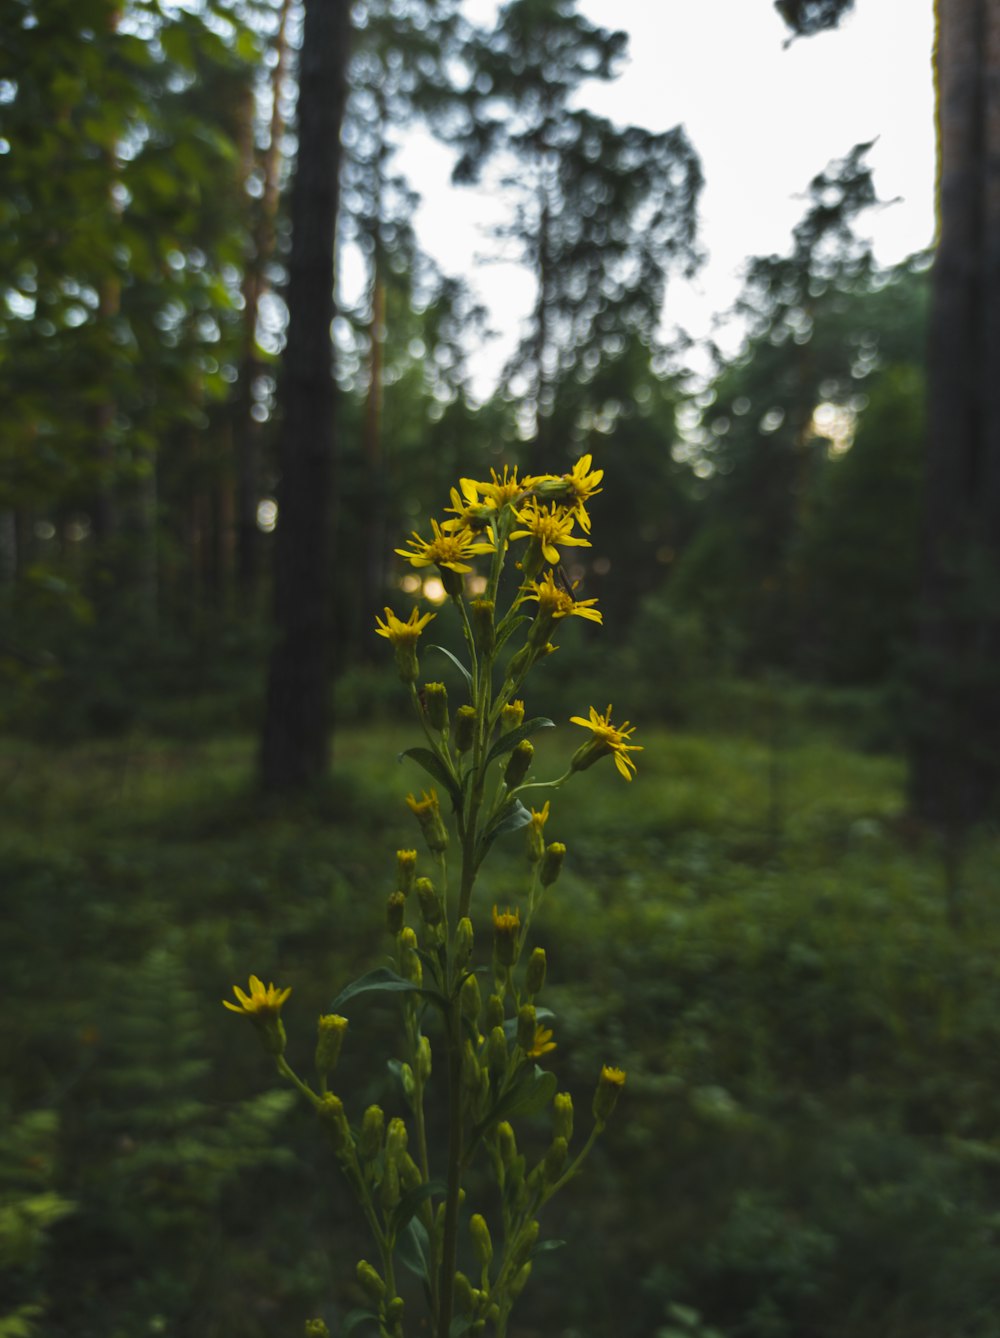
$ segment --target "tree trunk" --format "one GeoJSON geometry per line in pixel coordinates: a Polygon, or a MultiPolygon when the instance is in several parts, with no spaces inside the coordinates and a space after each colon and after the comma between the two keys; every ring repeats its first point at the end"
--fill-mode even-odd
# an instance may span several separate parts
{"type": "Polygon", "coordinates": [[[261,780],[267,790],[288,792],[316,780],[325,772],[329,758],[331,551],[330,521],[334,432],[331,326],[334,314],[334,245],[339,196],[340,134],[344,108],[350,24],[348,0],[306,0],[299,75],[298,154],[291,203],[292,240],[288,291],[289,324],[283,363],[284,415],[279,450],[280,479],[275,550],[275,617],[277,636],[270,663],[261,751],[261,780]]]}
{"type": "MultiPolygon", "coordinates": [[[[253,416],[253,382],[263,368],[258,353],[256,334],[261,299],[267,290],[266,267],[274,252],[275,226],[280,197],[281,139],[285,128],[281,104],[281,89],[287,69],[288,44],[287,35],[290,0],[282,0],[278,32],[275,38],[276,61],[272,81],[272,103],[268,146],[260,163],[264,186],[257,210],[243,277],[243,342],[236,399],[234,436],[236,483],[236,578],[240,605],[243,613],[252,613],[256,607],[260,564],[260,537],[257,522],[257,510],[260,499],[261,455],[260,428],[253,416]]],[[[242,129],[244,171],[248,177],[255,166],[253,90],[249,90],[242,129]]]]}
{"type": "Polygon", "coordinates": [[[952,830],[962,829],[988,815],[1000,777],[1000,687],[997,681],[1000,625],[1000,415],[992,400],[1000,363],[1000,15],[993,0],[938,0],[936,62],[939,104],[939,237],[933,280],[928,373],[928,427],[922,577],[915,692],[917,706],[910,750],[910,801],[916,815],[952,830]]]}

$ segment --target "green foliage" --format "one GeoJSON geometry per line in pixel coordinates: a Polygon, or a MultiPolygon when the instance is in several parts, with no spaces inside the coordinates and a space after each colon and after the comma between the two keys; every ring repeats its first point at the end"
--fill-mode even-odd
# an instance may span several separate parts
{"type": "MultiPolygon", "coordinates": [[[[961,877],[968,921],[958,934],[946,922],[944,851],[900,818],[902,767],[894,758],[848,751],[833,736],[856,727],[862,703],[782,700],[781,829],[772,831],[771,758],[762,689],[745,689],[719,703],[740,733],[644,732],[641,776],[615,791],[581,777],[559,896],[543,906],[540,934],[557,927],[561,948],[550,992],[561,1044],[547,1062],[584,1109],[595,1065],[613,1051],[629,1070],[612,1160],[599,1151],[550,1228],[576,1251],[539,1255],[524,1303],[524,1329],[575,1332],[587,1338],[643,1338],[663,1327],[742,1338],[830,1330],[858,1337],[988,1338],[996,1332],[996,1205],[1000,1174],[995,975],[1000,936],[994,896],[998,851],[987,837],[969,849],[961,877]],[[822,706],[823,729],[807,723],[822,706]]],[[[295,1329],[329,1295],[331,1328],[363,1298],[337,1286],[320,1238],[355,1254],[361,1221],[331,1213],[333,1162],[315,1158],[312,1123],[242,1096],[269,1086],[258,1057],[235,1046],[218,1000],[247,964],[295,987],[286,1011],[297,1026],[329,1007],[332,983],[382,965],[371,913],[389,891],[383,861],[411,837],[410,815],[383,798],[422,773],[394,756],[404,738],[396,726],[344,732],[332,787],[307,805],[259,805],[248,799],[249,742],[79,746],[61,756],[10,743],[3,754],[0,877],[12,893],[0,964],[11,996],[34,1001],[0,1042],[8,1124],[45,1148],[45,1168],[4,1198],[53,1194],[77,1207],[51,1228],[9,1309],[50,1301],[37,1331],[72,1338],[140,1331],[154,1312],[209,1338],[238,1322],[251,1338],[295,1329]],[[213,1264],[191,1286],[197,1242],[210,1242],[213,1264]],[[199,1317],[183,1320],[183,1293],[199,1297],[199,1317]],[[183,1041],[168,1036],[174,1006],[183,1041]],[[106,1287],[103,1313],[90,1274],[106,1287]],[[291,1154],[270,1165],[266,1146],[291,1154]]],[[[523,867],[518,834],[498,843],[483,899],[503,898],[523,867]]],[[[389,1100],[391,1077],[379,1065],[345,1053],[346,1079],[369,1102],[389,1100]]],[[[367,1009],[378,1047],[394,1037],[391,1009],[367,1009]]],[[[539,753],[563,761],[555,730],[536,736],[539,753]]],[[[555,698],[550,714],[563,721],[571,707],[555,698]]]]}

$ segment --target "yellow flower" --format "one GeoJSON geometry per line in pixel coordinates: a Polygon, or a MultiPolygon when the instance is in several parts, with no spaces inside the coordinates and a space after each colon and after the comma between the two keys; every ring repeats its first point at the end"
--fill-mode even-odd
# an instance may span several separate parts
{"type": "Polygon", "coordinates": [[[590,521],[585,506],[590,497],[601,490],[599,485],[604,475],[604,470],[591,471],[592,455],[588,453],[579,459],[568,474],[563,476],[569,487],[570,495],[574,500],[571,509],[585,532],[590,532],[590,521]]]}
{"type": "Polygon", "coordinates": [[[388,638],[393,645],[415,645],[429,621],[437,616],[433,612],[419,616],[416,606],[412,609],[408,620],[404,622],[393,614],[390,608],[385,607],[385,622],[376,615],[376,634],[388,638]]]}
{"type": "Polygon", "coordinates": [[[494,952],[498,963],[503,966],[512,966],[516,960],[521,926],[519,909],[515,908],[513,912],[508,909],[501,913],[494,904],[492,916],[494,939],[494,952]]]}
{"type": "Polygon", "coordinates": [[[496,511],[496,502],[490,497],[480,497],[480,490],[488,485],[481,485],[472,479],[460,479],[460,492],[454,488],[450,489],[451,506],[445,510],[453,513],[453,518],[443,522],[441,527],[443,531],[453,532],[465,530],[473,532],[480,532],[488,526],[496,511]]]}
{"type": "Polygon", "coordinates": [[[571,722],[592,730],[593,738],[578,750],[571,762],[571,770],[584,770],[606,754],[613,753],[617,770],[629,782],[636,768],[628,753],[643,750],[642,746],[629,744],[625,741],[635,732],[627,720],[619,727],[611,726],[610,719],[612,707],[610,703],[605,714],[599,714],[593,706],[589,708],[590,720],[575,716],[570,718],[571,722]]]}
{"type": "Polygon", "coordinates": [[[528,601],[538,601],[540,615],[546,615],[551,619],[556,620],[569,616],[578,616],[597,623],[602,623],[602,613],[592,606],[597,604],[596,598],[587,600],[574,600],[572,593],[559,587],[555,582],[551,571],[547,571],[541,581],[530,582],[525,588],[518,600],[518,604],[528,601]]]}
{"type": "Polygon", "coordinates": [[[421,800],[417,800],[411,792],[406,798],[406,802],[417,819],[429,848],[434,853],[444,852],[448,844],[448,836],[441,816],[439,800],[436,791],[432,788],[429,793],[423,790],[421,800]]]}
{"type": "MultiPolygon", "coordinates": [[[[505,464],[502,476],[498,476],[497,472],[491,468],[491,483],[481,482],[473,484],[482,496],[484,500],[490,502],[498,511],[518,498],[533,485],[534,480],[528,478],[518,481],[516,466],[511,473],[505,464]]],[[[464,491],[466,484],[472,481],[462,479],[461,483],[464,491]]]]}
{"type": "Polygon", "coordinates": [[[453,534],[444,532],[436,520],[431,521],[434,537],[431,541],[424,540],[415,531],[413,539],[407,541],[414,551],[400,548],[393,551],[406,558],[413,566],[418,568],[435,565],[461,574],[473,570],[466,560],[472,556],[495,551],[495,544],[486,541],[474,542],[473,537],[469,531],[459,531],[453,534]]]}
{"type": "Polygon", "coordinates": [[[557,1048],[555,1043],[552,1039],[553,1033],[551,1029],[538,1024],[535,1029],[532,1047],[525,1051],[528,1058],[539,1058],[557,1048]]]}
{"type": "Polygon", "coordinates": [[[593,1100],[593,1115],[600,1130],[613,1113],[626,1081],[625,1070],[605,1065],[601,1070],[593,1100]]]}
{"type": "Polygon", "coordinates": [[[557,545],[568,546],[591,546],[589,541],[571,534],[575,522],[572,514],[554,503],[546,507],[540,505],[533,497],[514,513],[525,528],[511,532],[510,539],[529,538],[536,541],[545,560],[553,565],[561,561],[557,545]]]}
{"type": "Polygon", "coordinates": [[[440,810],[439,800],[436,791],[432,788],[430,792],[422,791],[422,798],[418,801],[412,793],[407,795],[406,802],[416,817],[420,819],[430,815],[439,814],[440,810]]]}
{"type": "Polygon", "coordinates": [[[235,1004],[223,999],[223,1006],[236,1013],[247,1016],[256,1021],[265,1021],[279,1017],[282,1006],[290,995],[292,988],[279,989],[270,983],[266,988],[258,977],[252,974],[249,978],[250,995],[234,984],[233,989],[240,1004],[235,1004]]]}
{"type": "Polygon", "coordinates": [[[534,864],[543,858],[545,848],[544,835],[544,828],[549,816],[550,808],[550,802],[546,801],[539,812],[532,808],[530,822],[527,826],[527,840],[529,857],[534,864]]]}

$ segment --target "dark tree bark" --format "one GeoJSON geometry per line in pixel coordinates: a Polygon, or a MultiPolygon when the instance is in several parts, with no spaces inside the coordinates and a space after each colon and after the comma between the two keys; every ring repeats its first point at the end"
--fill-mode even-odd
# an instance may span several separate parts
{"type": "Polygon", "coordinates": [[[298,152],[291,202],[292,240],[287,297],[289,320],[282,379],[283,421],[279,450],[280,479],[275,554],[275,618],[277,637],[270,664],[261,752],[261,780],[267,790],[287,792],[311,783],[323,774],[329,761],[331,649],[331,513],[333,478],[334,432],[331,326],[334,314],[334,245],[339,196],[340,135],[344,110],[350,25],[348,0],[307,0],[299,71],[298,152]]]}
{"type": "Polygon", "coordinates": [[[253,416],[253,382],[262,370],[256,335],[261,300],[267,290],[266,268],[274,253],[277,214],[280,200],[281,138],[285,128],[281,95],[288,62],[288,18],[291,0],[282,0],[278,30],[274,42],[276,60],[271,82],[273,94],[268,146],[260,161],[254,145],[254,91],[248,88],[241,137],[245,175],[259,165],[263,178],[263,192],[255,213],[243,283],[243,344],[236,401],[234,405],[234,439],[236,538],[236,585],[242,612],[252,613],[257,609],[260,568],[260,535],[256,521],[261,489],[261,431],[253,416]]]}
{"type": "Polygon", "coordinates": [[[996,401],[996,380],[1000,370],[1000,13],[994,0],[938,0],[936,66],[939,100],[939,238],[934,271],[928,370],[928,427],[922,583],[915,682],[916,709],[910,747],[910,800],[915,815],[955,831],[986,817],[996,796],[1000,770],[1000,414],[996,401]]]}

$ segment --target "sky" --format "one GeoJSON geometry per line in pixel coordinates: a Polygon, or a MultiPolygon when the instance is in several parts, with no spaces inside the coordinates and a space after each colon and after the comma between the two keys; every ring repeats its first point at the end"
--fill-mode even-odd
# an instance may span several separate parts
{"type": "MultiPolygon", "coordinates": [[[[931,63],[933,0],[860,0],[838,30],[786,44],[788,33],[769,0],[580,0],[579,8],[592,22],[629,33],[629,55],[619,79],[606,85],[593,80],[583,90],[580,103],[618,123],[634,123],[659,132],[682,122],[702,160],[706,181],[700,208],[700,242],[709,259],[692,282],[672,279],[667,292],[663,332],[680,327],[697,339],[708,336],[715,316],[730,307],[739,290],[739,271],[746,256],[786,252],[792,229],[804,211],[803,195],[812,177],[859,142],[877,139],[869,155],[880,199],[897,202],[863,216],[858,229],[873,240],[877,260],[889,265],[930,244],[933,236],[934,136],[931,63]]],[[[445,271],[464,275],[488,310],[497,337],[470,359],[476,395],[487,396],[533,302],[532,279],[489,235],[490,224],[504,219],[506,202],[498,194],[450,185],[451,154],[427,135],[414,132],[398,160],[422,199],[415,218],[418,240],[445,271]]],[[[467,0],[465,11],[472,21],[490,22],[498,7],[495,0],[467,0]]]]}

